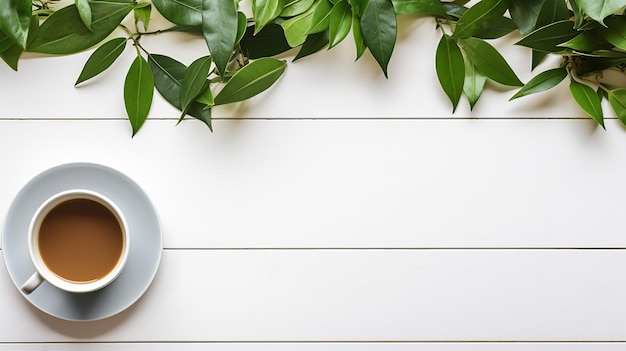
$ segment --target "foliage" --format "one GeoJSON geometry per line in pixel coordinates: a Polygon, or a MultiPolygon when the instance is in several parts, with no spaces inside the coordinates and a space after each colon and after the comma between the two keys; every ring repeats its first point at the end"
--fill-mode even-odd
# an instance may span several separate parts
{"type": "Polygon", "coordinates": [[[216,106],[247,100],[268,89],[280,78],[287,64],[275,56],[294,49],[294,62],[326,48],[331,50],[351,35],[358,59],[367,52],[373,56],[386,77],[398,34],[397,17],[433,18],[442,36],[435,52],[435,73],[454,110],[464,95],[473,110],[488,81],[517,89],[510,100],[546,91],[568,79],[572,99],[588,115],[604,128],[603,99],[621,121],[626,124],[626,84],[611,85],[603,80],[603,74],[610,70],[623,76],[626,70],[626,0],[368,0],[250,0],[250,19],[245,15],[239,0],[78,0],[64,5],[56,0],[2,0],[0,4],[0,57],[16,71],[23,52],[65,55],[93,49],[75,84],[80,84],[104,72],[113,65],[123,52],[133,47],[136,56],[126,75],[123,96],[133,135],[139,131],[149,114],[155,88],[164,99],[180,110],[180,120],[188,116],[199,119],[211,128],[211,110],[216,106]],[[188,66],[171,57],[145,50],[141,43],[142,37],[184,30],[204,38],[210,56],[200,57],[188,66]],[[537,74],[524,84],[491,41],[508,35],[517,35],[522,38],[515,44],[528,48],[533,54],[528,68],[533,71],[548,55],[561,57],[560,65],[537,74]],[[152,11],[158,11],[172,26],[165,29],[149,30],[152,11]]]}

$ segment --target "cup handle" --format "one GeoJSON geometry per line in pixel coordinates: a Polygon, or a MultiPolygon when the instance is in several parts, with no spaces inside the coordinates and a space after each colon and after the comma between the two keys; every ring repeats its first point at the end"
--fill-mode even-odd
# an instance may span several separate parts
{"type": "Polygon", "coordinates": [[[26,294],[30,294],[31,293],[38,287],[42,284],[44,280],[38,272],[34,272],[31,276],[21,287],[20,289],[26,294]]]}

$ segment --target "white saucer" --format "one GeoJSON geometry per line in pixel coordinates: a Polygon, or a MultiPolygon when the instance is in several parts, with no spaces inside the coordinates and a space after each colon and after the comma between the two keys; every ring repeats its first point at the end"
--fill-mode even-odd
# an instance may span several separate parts
{"type": "Polygon", "coordinates": [[[104,288],[94,292],[81,294],[70,293],[60,290],[45,282],[30,295],[23,294],[27,300],[42,311],[58,318],[76,321],[89,321],[107,318],[128,308],[140,298],[150,285],[158,269],[162,251],[162,240],[160,224],[157,214],[150,200],[139,186],[128,177],[115,170],[101,165],[86,163],[73,163],[54,167],[38,175],[26,184],[15,198],[7,214],[2,237],[2,251],[5,263],[12,280],[18,289],[31,275],[35,270],[29,256],[27,244],[27,233],[30,220],[37,207],[50,196],[61,191],[76,188],[93,190],[103,194],[115,202],[126,216],[131,233],[130,250],[127,264],[121,274],[115,281],[104,288]]]}

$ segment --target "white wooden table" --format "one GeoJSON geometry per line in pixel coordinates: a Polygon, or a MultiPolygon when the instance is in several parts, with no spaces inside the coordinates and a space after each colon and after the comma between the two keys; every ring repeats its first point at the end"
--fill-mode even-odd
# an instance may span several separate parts
{"type": "MultiPolygon", "coordinates": [[[[192,119],[175,126],[178,113],[158,97],[143,129],[132,139],[121,98],[123,78],[133,56],[129,50],[109,73],[77,89],[72,86],[89,52],[66,58],[27,58],[16,73],[1,65],[0,124],[0,218],[3,222],[13,198],[29,179],[52,166],[73,162],[94,162],[115,168],[135,180],[151,198],[161,218],[165,246],[159,271],[149,290],[134,306],[111,318],[82,324],[53,318],[31,306],[15,288],[4,267],[0,270],[0,349],[13,350],[359,350],[374,351],[435,350],[623,350],[626,345],[626,280],[622,277],[626,261],[626,222],[623,217],[626,199],[626,130],[614,119],[608,119],[606,132],[594,126],[570,100],[565,83],[549,94],[506,102],[513,92],[492,86],[472,113],[463,102],[454,116],[436,81],[433,58],[438,37],[431,21],[400,22],[401,28],[414,28],[398,42],[386,81],[369,55],[356,63],[349,41],[330,51],[288,66],[285,75],[273,89],[246,103],[215,110],[214,133],[192,119]]],[[[186,63],[202,52],[202,42],[174,42],[151,49],[156,53],[173,54],[186,63]]],[[[524,81],[529,78],[527,51],[506,46],[502,50],[524,81]]]]}

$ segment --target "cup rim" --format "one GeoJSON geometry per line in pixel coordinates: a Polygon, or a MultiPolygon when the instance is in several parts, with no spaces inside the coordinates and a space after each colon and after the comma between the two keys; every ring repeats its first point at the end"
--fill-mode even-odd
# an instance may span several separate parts
{"type": "Polygon", "coordinates": [[[70,189],[55,194],[50,197],[40,205],[33,215],[30,222],[28,233],[28,246],[30,259],[34,265],[37,272],[43,279],[59,289],[74,293],[85,293],[98,290],[106,286],[115,280],[119,275],[123,269],[126,263],[129,251],[130,242],[128,225],[123,213],[113,201],[104,195],[95,191],[86,189],[70,189]],[[95,281],[86,283],[74,282],[61,278],[46,266],[38,250],[38,232],[44,218],[53,208],[62,203],[74,199],[88,199],[97,202],[105,207],[115,216],[122,231],[123,239],[123,245],[122,252],[114,268],[105,276],[95,281]]]}

